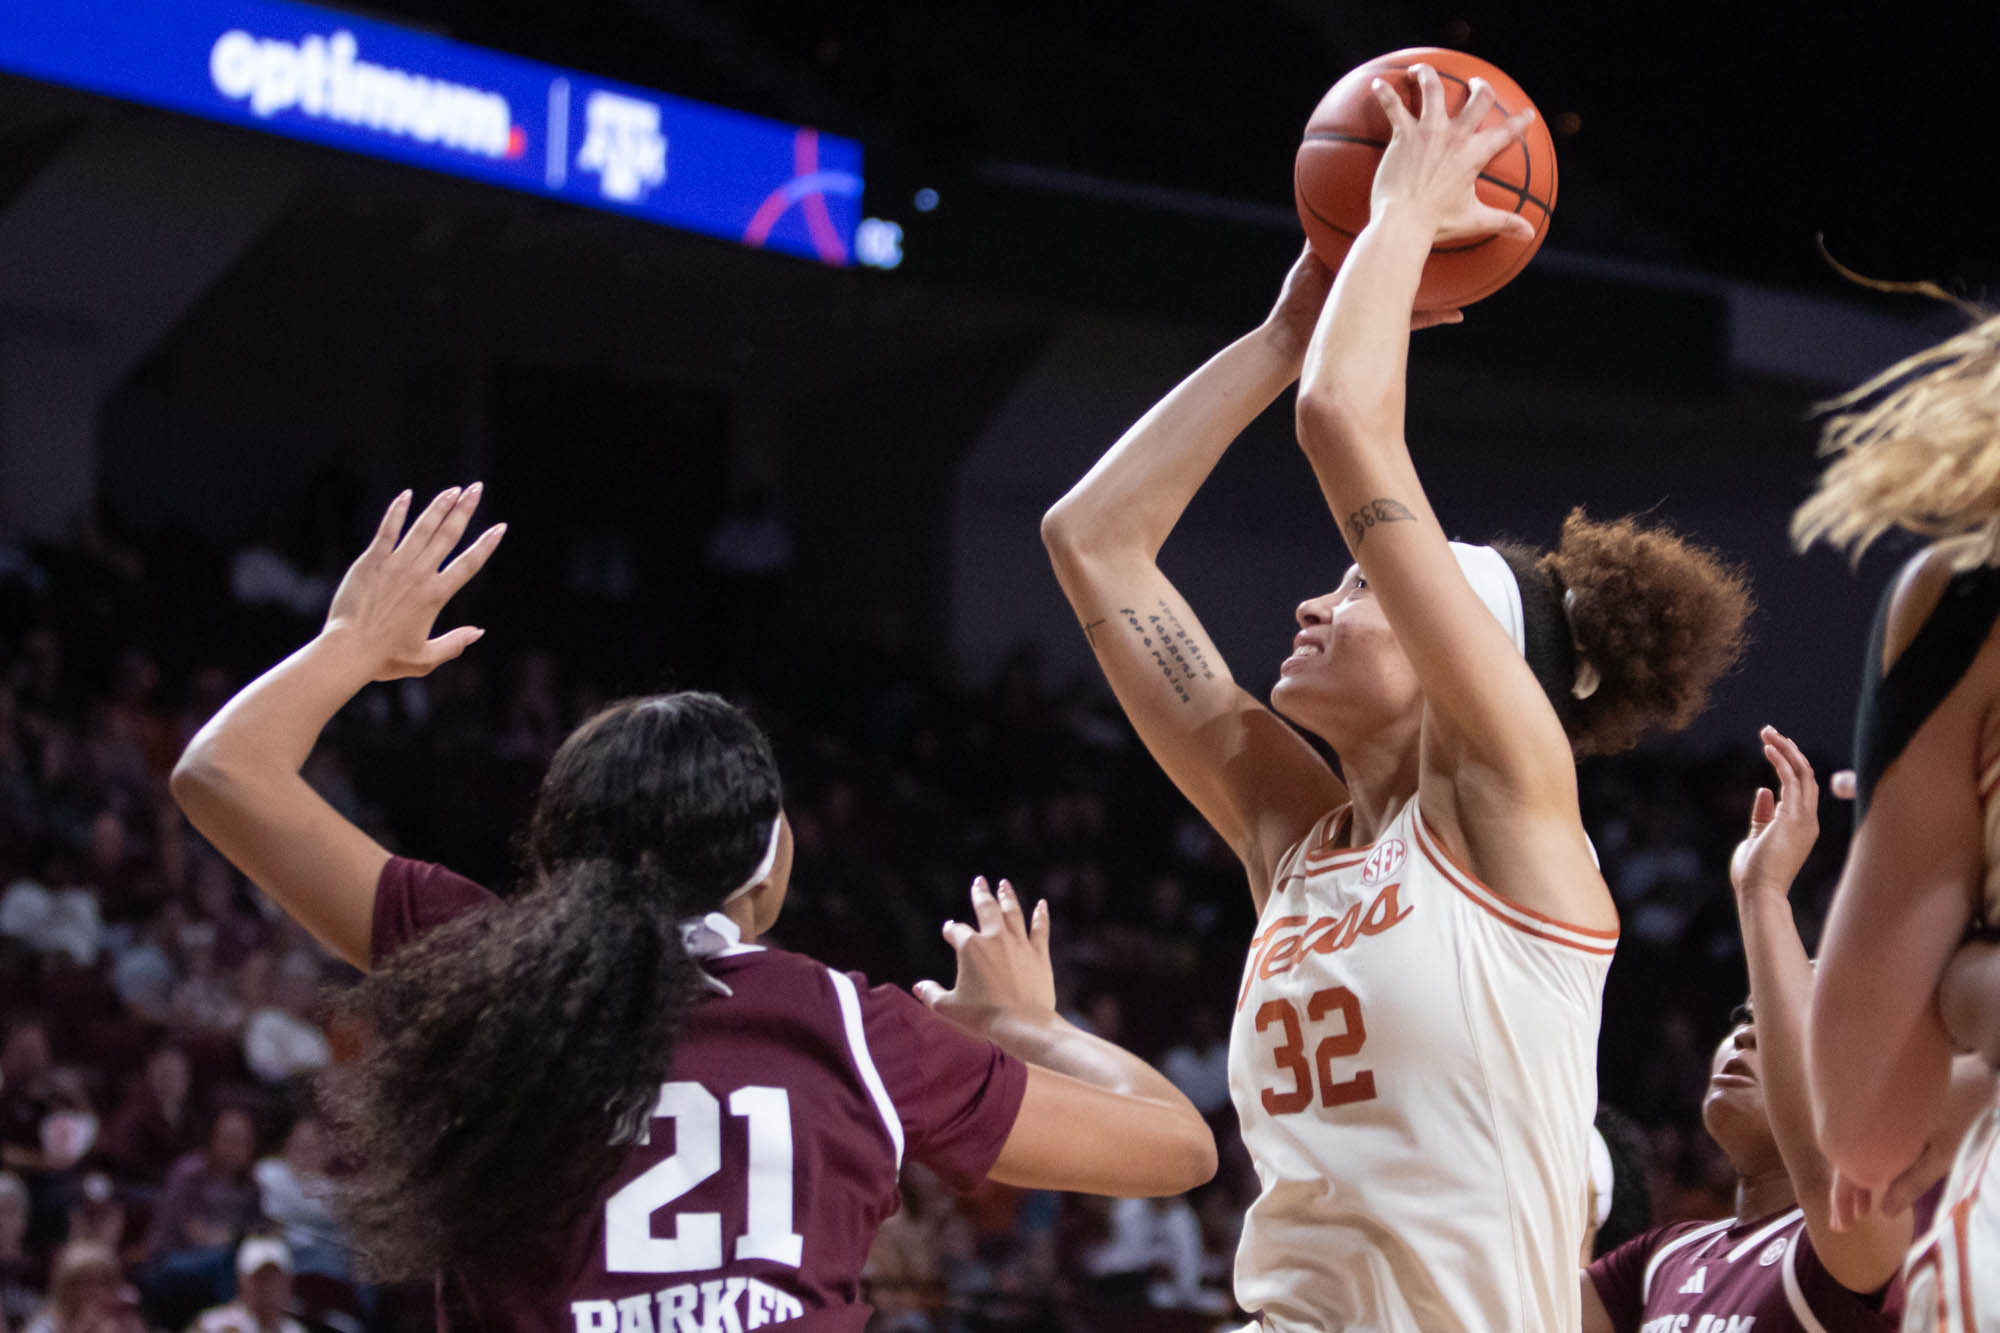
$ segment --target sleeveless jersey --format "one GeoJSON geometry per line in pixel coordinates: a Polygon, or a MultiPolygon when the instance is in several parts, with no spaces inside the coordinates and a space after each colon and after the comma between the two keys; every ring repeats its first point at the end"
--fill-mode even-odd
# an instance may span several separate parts
{"type": "Polygon", "coordinates": [[[1327,815],[1281,862],[1247,959],[1231,1036],[1230,1087],[1263,1192],[1248,1212],[1236,1263],[1236,1298],[1277,1333],[1363,1329],[1379,1333],[1481,1333],[1501,1329],[1576,1329],[1581,1317],[1576,1262],[1586,1223],[1587,1139],[1595,1106],[1595,1057],[1603,986],[1617,934],[1569,926],[1508,901],[1449,860],[1412,800],[1369,847],[1334,846],[1342,810],[1327,815]]]}
{"type": "Polygon", "coordinates": [[[1908,1333],[1995,1333],[2000,1330],[2000,1105],[1989,1109],[1965,1136],[1931,1227],[1914,1243],[1902,1271],[1907,1294],[1902,1328],[1908,1333]]]}
{"type": "MultiPolygon", "coordinates": [[[[652,1115],[601,1196],[534,1252],[508,1264],[450,1271],[439,1278],[438,1324],[443,1333],[741,1333],[769,1326],[787,1333],[861,1333],[871,1310],[859,1297],[861,1269],[878,1226],[900,1206],[899,1171],[905,1158],[924,1162],[960,1190],[984,1179],[1013,1125],[1026,1086],[1026,1065],[937,1017],[911,996],[781,949],[742,944],[728,919],[712,913],[705,921],[729,946],[699,962],[721,991],[694,1001],[652,1115]]],[[[496,901],[485,889],[439,866],[394,857],[378,883],[371,953],[377,961],[446,920],[496,901]]]]}
{"type": "MultiPolygon", "coordinates": [[[[1909,741],[1976,663],[2000,617],[2000,569],[1984,567],[1952,575],[1923,625],[1886,673],[1881,666],[1894,584],[1882,594],[1864,668],[1856,725],[1857,798],[1862,804],[1909,741]]],[[[2000,1330],[2000,1182],[1994,1179],[1994,1158],[2000,1155],[2000,1109],[1989,1110],[1965,1137],[1947,1182],[1934,1224],[1912,1247],[1903,1272],[1908,1293],[1903,1328],[1927,1333],[1967,1333],[2000,1330]]],[[[1977,757],[1985,868],[1975,923],[1989,929],[2000,928],[2000,736],[1989,731],[1981,736],[1977,757]]]]}
{"type": "MultiPolygon", "coordinates": [[[[1924,623],[1886,673],[1881,667],[1895,583],[1881,596],[1864,666],[1856,719],[1857,824],[1865,816],[1875,785],[1917,732],[1974,665],[2000,615],[2000,569],[1984,567],[1952,575],[1924,623]]],[[[1979,918],[1986,928],[2000,928],[2000,798],[2000,733],[1981,736],[1978,780],[1986,855],[1979,918]]]]}

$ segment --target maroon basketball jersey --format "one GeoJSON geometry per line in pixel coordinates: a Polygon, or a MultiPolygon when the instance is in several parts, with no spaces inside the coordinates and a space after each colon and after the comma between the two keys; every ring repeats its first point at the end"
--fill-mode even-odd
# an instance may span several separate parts
{"type": "Polygon", "coordinates": [[[1840,1285],[1826,1270],[1815,1253],[1802,1210],[1794,1208],[1784,1213],[1747,1222],[1681,1223],[1643,1233],[1599,1258],[1586,1270],[1619,1333],[1874,1333],[1893,1333],[1900,1319],[1900,1281],[1881,1292],[1860,1295],[1840,1285]]]}
{"type": "MultiPolygon", "coordinates": [[[[773,1324],[800,1333],[863,1329],[870,1311],[859,1295],[859,1274],[878,1227],[898,1206],[901,1161],[922,1160],[955,1187],[968,1188],[990,1170],[1018,1112],[1028,1075],[1022,1062],[940,1020],[906,992],[834,971],[799,954],[735,942],[734,926],[710,915],[729,947],[701,963],[729,992],[699,998],[682,1029],[670,1077],[661,1087],[652,1118],[600,1200],[546,1252],[501,1271],[467,1269],[441,1277],[439,1325],[456,1333],[478,1328],[533,1333],[743,1333],[773,1324]]],[[[488,891],[439,866],[396,858],[385,867],[378,890],[372,945],[375,961],[445,920],[493,901],[488,891]]]]}

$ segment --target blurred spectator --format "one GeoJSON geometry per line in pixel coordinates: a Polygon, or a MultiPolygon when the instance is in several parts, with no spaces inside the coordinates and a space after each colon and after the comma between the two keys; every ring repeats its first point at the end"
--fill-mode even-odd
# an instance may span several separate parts
{"type": "Polygon", "coordinates": [[[938,1250],[939,1234],[954,1205],[947,1189],[929,1169],[915,1162],[905,1166],[901,1183],[902,1209],[885,1219],[874,1240],[862,1274],[868,1297],[877,1312],[869,1327],[881,1333],[935,1333],[943,1316],[943,1291],[938,1250]]]}
{"type": "Polygon", "coordinates": [[[87,1240],[68,1241],[58,1250],[51,1266],[46,1303],[26,1326],[23,1333],[94,1333],[93,1325],[100,1320],[120,1301],[125,1282],[123,1271],[114,1252],[97,1241],[87,1240]]]}
{"type": "Polygon", "coordinates": [[[72,886],[51,890],[43,884],[26,876],[15,879],[0,897],[0,933],[17,941],[34,953],[86,968],[96,964],[104,933],[100,903],[94,890],[72,886]]]}
{"type": "Polygon", "coordinates": [[[42,1299],[35,1267],[26,1249],[31,1203],[27,1190],[20,1178],[11,1172],[0,1171],[0,1321],[9,1329],[23,1329],[40,1306],[42,1299]]]}
{"type": "Polygon", "coordinates": [[[102,1160],[123,1178],[148,1185],[159,1185],[175,1163],[195,1146],[190,1108],[191,1068],[185,1051],[172,1044],[157,1047],[147,1059],[143,1075],[111,1117],[103,1137],[100,1153],[102,1160]]]}
{"type": "Polygon", "coordinates": [[[255,1236],[245,1239],[236,1252],[237,1291],[234,1300],[201,1313],[190,1327],[190,1333],[307,1333],[304,1325],[286,1313],[292,1299],[293,1257],[283,1240],[268,1236],[255,1236]]]}
{"type": "Polygon", "coordinates": [[[329,1174],[330,1150],[325,1123],[314,1111],[306,1110],[296,1116],[279,1153],[259,1160],[253,1170],[263,1217],[278,1229],[292,1256],[293,1271],[322,1274],[345,1279],[350,1276],[349,1254],[340,1222],[333,1208],[333,1188],[329,1174]]]}
{"type": "Polygon", "coordinates": [[[126,1240],[127,1212],[109,1176],[100,1171],[90,1171],[82,1177],[68,1211],[66,1240],[90,1240],[103,1245],[115,1254],[122,1254],[126,1240]]]}
{"type": "Polygon", "coordinates": [[[221,974],[216,945],[219,933],[210,921],[190,922],[181,933],[185,973],[170,996],[169,1021],[173,1028],[191,1037],[210,1036],[234,1036],[242,1030],[246,1015],[237,987],[221,974]]]}
{"type": "Polygon", "coordinates": [[[272,1002],[253,1011],[244,1029],[244,1059],[249,1070],[266,1084],[279,1085],[298,1074],[316,1072],[327,1065],[332,1054],[325,1033],[311,1016],[316,1003],[320,965],[310,953],[299,951],[288,954],[278,971],[272,1002]]]}
{"type": "Polygon", "coordinates": [[[137,937],[117,952],[111,967],[111,985],[129,1014],[147,1024],[164,1027],[170,1020],[173,995],[179,979],[178,957],[188,914],[179,902],[169,901],[155,906],[137,937]]]}
{"type": "Polygon", "coordinates": [[[1216,1117],[1230,1108],[1227,1034],[1214,1009],[1207,1005],[1197,1005],[1188,1011],[1185,1035],[1165,1052],[1161,1060],[1161,1072],[1207,1117],[1216,1117]]]}
{"type": "Polygon", "coordinates": [[[41,1145],[41,1123],[50,1108],[51,1049],[46,1025],[33,1015],[17,1014],[7,1022],[4,1037],[0,1037],[0,1152],[4,1152],[4,1168],[19,1171],[41,1172],[48,1168],[41,1145]]]}
{"type": "Polygon", "coordinates": [[[1117,1199],[1106,1201],[1106,1237],[1083,1252],[1080,1263],[1094,1301],[1106,1305],[1204,1310],[1220,1314],[1230,1308],[1225,1300],[1220,1306],[1204,1285],[1207,1269],[1199,1220],[1186,1199],[1117,1199]]]}
{"type": "Polygon", "coordinates": [[[156,1202],[144,1251],[147,1257],[140,1284],[152,1309],[170,1326],[180,1326],[197,1311],[225,1300],[230,1290],[230,1259],[237,1241],[258,1219],[258,1191],[250,1173],[256,1156],[255,1129],[249,1112],[239,1107],[226,1107],[216,1115],[206,1148],[183,1156],[172,1168],[156,1202]]]}

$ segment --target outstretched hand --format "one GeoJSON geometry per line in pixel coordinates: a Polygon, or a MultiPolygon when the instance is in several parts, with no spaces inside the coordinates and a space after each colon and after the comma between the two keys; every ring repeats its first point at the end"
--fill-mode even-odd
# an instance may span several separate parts
{"type": "Polygon", "coordinates": [[[1009,880],[1001,879],[996,894],[982,876],[973,881],[970,897],[977,928],[955,920],[944,923],[943,934],[957,956],[957,980],[949,991],[935,981],[919,981],[914,994],[936,1012],[971,1031],[983,1033],[995,1019],[1006,1013],[1054,1014],[1055,992],[1049,948],[1050,922],[1047,900],[1039,902],[1029,920],[1009,880]]]}
{"type": "Polygon", "coordinates": [[[1444,86],[1432,65],[1418,63],[1409,70],[1419,90],[1419,110],[1413,115],[1398,92],[1379,78],[1371,86],[1392,127],[1391,141],[1377,168],[1371,192],[1371,216],[1378,216],[1391,201],[1402,201],[1416,208],[1420,223],[1431,227],[1433,243],[1501,233],[1523,241],[1533,239],[1534,226],[1525,216],[1482,202],[1474,188],[1478,176],[1497,154],[1519,138],[1534,117],[1533,108],[1525,108],[1496,126],[1481,128],[1496,95],[1485,79],[1471,79],[1468,99],[1456,116],[1446,112],[1444,86]]]}
{"type": "Polygon", "coordinates": [[[431,629],[443,606],[484,566],[505,533],[505,523],[488,528],[458,556],[445,563],[466,530],[480,499],[482,484],[442,491],[404,531],[413,496],[407,490],[391,502],[370,544],[348,569],[333,597],[321,637],[349,644],[367,663],[371,679],[380,681],[424,675],[459,655],[485,631],[463,626],[432,638],[431,629]]]}
{"type": "Polygon", "coordinates": [[[1767,891],[1785,895],[1811,851],[1818,834],[1817,812],[1818,788],[1811,766],[1795,743],[1768,725],[1760,731],[1765,756],[1779,776],[1779,793],[1760,787],[1753,799],[1748,835],[1736,848],[1730,862],[1730,881],[1739,893],[1767,891]]]}

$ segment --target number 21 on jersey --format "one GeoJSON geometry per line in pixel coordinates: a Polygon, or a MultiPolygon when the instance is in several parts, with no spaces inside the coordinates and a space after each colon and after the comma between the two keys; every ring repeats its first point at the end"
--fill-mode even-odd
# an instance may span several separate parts
{"type": "MultiPolygon", "coordinates": [[[[718,1099],[698,1082],[663,1083],[652,1119],[673,1121],[675,1151],[610,1195],[605,1204],[605,1251],[607,1272],[650,1273],[709,1271],[723,1267],[722,1215],[712,1211],[675,1213],[670,1236],[655,1235],[654,1214],[718,1172],[722,1164],[721,1108],[718,1099]]],[[[730,1115],[747,1120],[746,1227],[734,1243],[734,1261],[760,1259],[797,1267],[802,1263],[803,1237],[794,1230],[793,1141],[788,1092],[782,1088],[753,1086],[736,1089],[728,1098],[730,1115]]],[[[650,1142],[651,1123],[641,1130],[639,1142],[650,1142]]]]}

